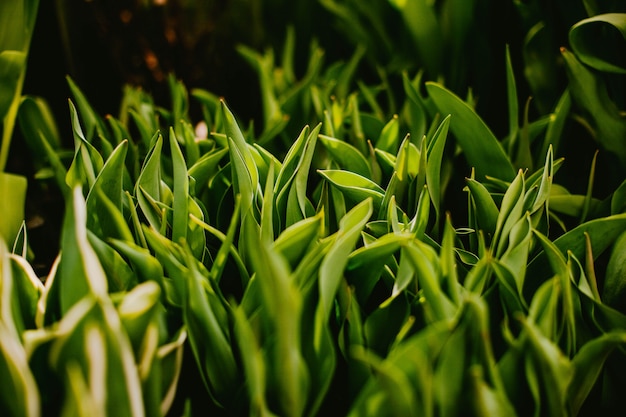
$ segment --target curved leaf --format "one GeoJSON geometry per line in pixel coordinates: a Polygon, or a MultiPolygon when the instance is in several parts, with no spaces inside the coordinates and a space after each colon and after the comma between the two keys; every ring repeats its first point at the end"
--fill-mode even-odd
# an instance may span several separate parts
{"type": "Polygon", "coordinates": [[[454,94],[439,84],[432,82],[426,82],[426,89],[442,115],[452,114],[453,120],[450,127],[457,141],[463,150],[469,164],[475,168],[477,177],[482,180],[486,175],[510,182],[515,176],[515,171],[512,164],[498,140],[485,123],[470,106],[454,94]]]}

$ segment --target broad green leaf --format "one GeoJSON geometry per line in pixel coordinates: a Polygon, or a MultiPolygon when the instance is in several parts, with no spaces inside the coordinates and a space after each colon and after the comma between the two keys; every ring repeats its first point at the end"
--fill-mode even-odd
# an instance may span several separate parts
{"type": "Polygon", "coordinates": [[[21,131],[31,150],[42,161],[46,159],[48,155],[41,141],[46,140],[54,150],[59,149],[61,141],[59,132],[51,109],[49,105],[43,98],[34,96],[24,96],[21,101],[18,115],[18,119],[21,131]]]}
{"type": "Polygon", "coordinates": [[[455,245],[456,234],[451,222],[450,216],[447,216],[443,232],[443,239],[441,245],[440,257],[441,273],[441,278],[447,293],[450,297],[451,301],[457,305],[459,305],[461,301],[461,293],[459,287],[457,268],[456,262],[455,245]]]}
{"type": "Polygon", "coordinates": [[[96,178],[104,164],[103,159],[99,152],[87,138],[83,132],[80,122],[78,113],[74,104],[70,99],[69,103],[71,120],[73,132],[75,153],[74,161],[68,171],[69,177],[67,181],[69,186],[72,188],[77,184],[86,182],[82,179],[85,178],[88,186],[93,186],[96,178]],[[77,167],[73,167],[75,163],[79,163],[77,167]]]}
{"type": "MultiPolygon", "coordinates": [[[[147,350],[152,342],[149,340],[151,331],[150,326],[158,326],[158,316],[164,312],[160,303],[160,288],[155,281],[147,281],[136,286],[124,294],[124,297],[117,307],[117,310],[122,324],[129,339],[138,364],[144,368],[139,371],[145,376],[149,370],[145,367],[156,365],[152,363],[142,363],[146,359],[141,357],[146,354],[143,350],[147,350]]],[[[156,345],[153,348],[156,354],[156,345]]]]}
{"type": "Polygon", "coordinates": [[[92,205],[96,207],[90,210],[89,203],[87,207],[88,217],[88,229],[93,232],[101,239],[107,240],[112,239],[118,239],[129,242],[133,242],[133,235],[129,225],[120,207],[115,205],[109,198],[109,196],[97,187],[92,190],[93,195],[91,199],[92,205]]]}
{"type": "Polygon", "coordinates": [[[626,179],[620,185],[613,193],[611,197],[611,214],[614,215],[626,212],[626,179]]]}
{"type": "Polygon", "coordinates": [[[470,166],[476,170],[476,175],[479,180],[483,180],[486,175],[510,182],[515,176],[515,172],[511,162],[504,151],[500,143],[484,122],[469,105],[441,85],[431,82],[426,82],[426,89],[430,97],[434,102],[442,115],[452,114],[453,119],[450,128],[465,155],[470,166]]]}
{"type": "Polygon", "coordinates": [[[0,8],[0,50],[18,50],[27,51],[37,15],[39,0],[19,0],[21,1],[4,2],[0,8]]]}
{"type": "Polygon", "coordinates": [[[469,368],[471,396],[474,409],[475,415],[486,417],[513,417],[517,415],[516,411],[506,397],[505,393],[492,387],[483,380],[481,369],[476,366],[469,368]]]}
{"type": "Polygon", "coordinates": [[[583,63],[597,70],[607,72],[622,74],[626,74],[626,62],[623,58],[626,48],[626,13],[608,13],[591,17],[580,21],[573,25],[569,32],[569,42],[573,51],[583,63]]]}
{"type": "Polygon", "coordinates": [[[433,248],[422,242],[418,241],[413,241],[404,248],[415,270],[419,287],[423,290],[425,308],[429,309],[429,314],[432,314],[432,320],[435,321],[448,319],[454,316],[456,308],[451,301],[445,294],[440,283],[441,274],[438,257],[433,248]]]}
{"type": "Polygon", "coordinates": [[[475,214],[478,227],[488,234],[494,236],[499,216],[499,210],[491,195],[484,185],[472,178],[465,179],[466,180],[475,208],[475,214]]]}
{"type": "Polygon", "coordinates": [[[286,228],[277,238],[273,244],[274,248],[284,256],[288,261],[292,268],[295,268],[302,258],[321,235],[322,229],[322,214],[304,219],[286,228]]]}
{"type": "MultiPolygon", "coordinates": [[[[141,393],[141,386],[135,363],[132,349],[117,312],[108,298],[96,298],[92,295],[87,295],[75,304],[71,308],[59,323],[50,347],[49,358],[51,366],[66,383],[70,384],[71,375],[66,374],[68,366],[76,366],[85,379],[87,391],[94,407],[94,414],[108,415],[120,413],[124,415],[140,417],[144,415],[144,406],[141,393]]],[[[75,398],[76,392],[66,392],[66,402],[80,404],[84,401],[83,397],[75,398]]]]}
{"type": "Polygon", "coordinates": [[[250,415],[265,416],[269,417],[275,415],[269,410],[266,399],[266,367],[263,355],[251,324],[245,314],[241,307],[233,310],[234,326],[234,332],[237,345],[241,353],[242,364],[244,373],[246,377],[246,384],[250,401],[250,415]]]}
{"type": "Polygon", "coordinates": [[[188,172],[189,176],[195,179],[195,195],[200,195],[201,191],[207,188],[210,180],[219,170],[219,164],[222,159],[228,152],[228,148],[220,148],[205,154],[189,168],[188,172]]]}
{"type": "MultiPolygon", "coordinates": [[[[12,297],[11,305],[14,311],[13,318],[20,334],[27,329],[32,329],[36,328],[36,319],[39,300],[44,290],[44,286],[41,280],[36,275],[31,265],[24,257],[13,254],[9,256],[13,278],[12,284],[14,293],[12,297]]],[[[4,291],[8,290],[5,280],[5,287],[4,291]]]]}
{"type": "Polygon", "coordinates": [[[146,217],[151,225],[158,229],[161,224],[161,213],[156,210],[151,200],[157,202],[161,201],[161,154],[163,143],[163,139],[161,135],[157,133],[155,142],[146,158],[136,183],[134,192],[142,212],[146,217]]]}
{"type": "Polygon", "coordinates": [[[340,168],[349,171],[354,172],[367,178],[371,178],[372,174],[367,159],[353,146],[346,142],[320,134],[319,138],[331,157],[337,164],[340,168]]]}
{"type": "Polygon", "coordinates": [[[584,344],[577,353],[572,360],[572,365],[574,372],[572,380],[567,391],[568,409],[572,415],[578,415],[580,409],[599,378],[603,369],[606,360],[615,349],[626,344],[626,333],[622,332],[606,333],[584,344]]]}
{"type": "Polygon", "coordinates": [[[347,199],[353,202],[360,202],[371,196],[373,207],[377,208],[381,205],[384,195],[384,191],[379,185],[368,179],[352,172],[340,170],[318,170],[319,173],[334,186],[338,188],[347,199]]]}
{"type": "Polygon", "coordinates": [[[258,226],[249,214],[244,217],[242,233],[246,235],[244,241],[247,246],[245,250],[250,255],[250,262],[256,273],[261,292],[263,313],[263,322],[272,336],[271,344],[266,347],[268,360],[268,387],[276,404],[282,415],[301,415],[305,409],[310,385],[310,377],[300,348],[301,332],[302,297],[292,283],[290,269],[285,259],[272,248],[261,241],[258,226]]]}
{"type": "Polygon", "coordinates": [[[347,264],[349,254],[353,251],[362,230],[369,219],[373,212],[373,205],[371,199],[366,199],[351,210],[343,217],[340,223],[340,228],[336,236],[335,241],[330,248],[320,267],[319,276],[319,299],[320,297],[318,312],[321,322],[325,322],[328,319],[333,301],[340,282],[343,276],[342,272],[347,264]]]}
{"type": "Polygon", "coordinates": [[[443,154],[445,147],[448,131],[452,117],[449,114],[441,123],[433,136],[428,143],[428,151],[426,162],[426,181],[430,198],[436,213],[436,224],[439,224],[439,220],[441,213],[441,202],[443,199],[442,180],[442,166],[443,154]]]}
{"type": "Polygon", "coordinates": [[[123,175],[125,167],[125,159],[127,154],[128,142],[124,141],[117,146],[104,165],[97,177],[94,184],[86,198],[88,227],[95,232],[104,236],[117,236],[110,233],[111,228],[110,212],[105,204],[100,204],[98,193],[100,192],[105,195],[109,202],[121,213],[123,205],[123,175]]]}
{"type": "Polygon", "coordinates": [[[0,374],[2,377],[3,388],[0,392],[0,409],[12,416],[37,417],[41,415],[41,396],[35,379],[30,369],[26,352],[18,336],[13,332],[8,330],[3,320],[0,320],[0,374]]]}
{"type": "Polygon", "coordinates": [[[396,416],[418,415],[416,410],[417,403],[411,382],[400,366],[391,362],[382,360],[373,353],[364,349],[354,349],[353,354],[358,360],[362,361],[375,371],[376,379],[361,392],[349,415],[350,417],[363,416],[374,416],[386,414],[396,416]]]}
{"type": "Polygon", "coordinates": [[[207,389],[219,404],[231,407],[236,405],[237,397],[232,394],[239,389],[240,381],[240,371],[232,350],[230,335],[223,330],[229,326],[224,321],[224,307],[205,277],[200,272],[194,261],[190,259],[189,268],[184,276],[185,288],[183,307],[183,319],[187,329],[189,339],[197,365],[207,389]]]}
{"type": "Polygon", "coordinates": [[[400,125],[398,116],[394,114],[394,117],[384,126],[378,139],[375,143],[377,149],[387,152],[392,153],[396,153],[399,147],[399,137],[400,131],[399,129],[400,125]]]}
{"type": "Polygon", "coordinates": [[[520,170],[518,174],[505,193],[502,202],[499,214],[496,223],[496,229],[492,248],[497,248],[496,252],[496,256],[501,256],[505,247],[510,231],[523,215],[525,191],[525,182],[523,172],[520,170]]]}
{"type": "Polygon", "coordinates": [[[154,280],[160,285],[162,290],[165,290],[163,282],[163,275],[164,277],[163,267],[151,253],[148,249],[137,245],[131,241],[124,241],[111,239],[109,244],[128,260],[135,274],[138,278],[139,282],[144,282],[154,280]]]}
{"type": "MultiPolygon", "coordinates": [[[[244,156],[240,151],[235,142],[229,137],[228,141],[229,145],[229,152],[232,172],[233,190],[236,196],[240,196],[242,203],[242,215],[250,209],[254,203],[257,192],[258,183],[254,183],[252,180],[253,176],[259,176],[258,175],[256,165],[252,162],[254,171],[254,175],[249,170],[244,156]]],[[[251,160],[253,161],[252,157],[247,148],[247,145],[244,144],[251,160]]]]}
{"type": "Polygon", "coordinates": [[[550,415],[564,415],[567,407],[567,392],[574,375],[573,367],[568,359],[555,344],[545,337],[541,333],[533,323],[527,320],[522,320],[523,330],[527,338],[526,352],[525,356],[527,376],[528,379],[536,378],[538,383],[543,389],[541,400],[545,401],[546,412],[550,415]]]}
{"type": "Polygon", "coordinates": [[[86,221],[86,206],[80,187],[75,187],[66,204],[66,212],[63,224],[61,240],[61,247],[62,255],[54,281],[54,285],[58,287],[60,314],[63,315],[69,311],[71,307],[86,296],[91,295],[98,297],[106,297],[108,290],[106,274],[94,250],[89,243],[87,236],[86,221]]]}
{"type": "Polygon", "coordinates": [[[314,209],[307,196],[307,184],[318,136],[322,125],[318,124],[310,133],[307,138],[304,149],[293,175],[293,180],[290,186],[287,201],[287,208],[285,224],[287,226],[314,214],[314,209]]]}
{"type": "Polygon", "coordinates": [[[603,302],[619,310],[626,306],[626,230],[616,238],[613,244],[609,260],[607,266],[602,296],[603,302]]]}
{"type": "Polygon", "coordinates": [[[521,294],[526,273],[526,268],[528,261],[528,256],[531,250],[532,236],[532,227],[529,214],[519,219],[512,229],[508,237],[508,245],[506,250],[500,258],[500,262],[513,272],[517,284],[516,289],[521,294]]]}
{"type": "Polygon", "coordinates": [[[406,27],[411,36],[413,41],[417,48],[418,55],[422,65],[428,72],[430,77],[436,77],[441,74],[444,58],[443,52],[444,36],[442,29],[437,17],[436,10],[433,4],[426,0],[417,0],[413,1],[401,0],[391,0],[390,3],[400,11],[406,27]]]}
{"type": "Polygon", "coordinates": [[[0,217],[0,238],[11,245],[15,239],[25,218],[24,214],[27,186],[27,180],[24,176],[0,172],[0,213],[3,213],[0,217]]]}
{"type": "MultiPolygon", "coordinates": [[[[345,273],[350,283],[354,285],[357,298],[359,301],[364,302],[369,298],[371,292],[382,275],[386,264],[392,261],[392,255],[400,250],[402,246],[412,238],[411,234],[390,233],[384,235],[370,244],[359,248],[351,252],[348,258],[348,262],[345,268],[345,273]]],[[[396,283],[397,287],[403,283],[396,283]]]]}
{"type": "Polygon", "coordinates": [[[95,252],[101,265],[106,273],[108,290],[111,292],[125,291],[129,290],[137,284],[137,276],[119,253],[93,233],[88,230],[87,235],[88,241],[95,252]]]}
{"type": "Polygon", "coordinates": [[[187,174],[187,168],[185,160],[179,145],[173,128],[170,128],[169,137],[170,150],[172,155],[173,185],[173,191],[174,195],[173,202],[172,241],[179,243],[188,239],[187,233],[189,217],[188,199],[189,193],[189,182],[187,174]]]}
{"type": "MultiPolygon", "coordinates": [[[[619,214],[589,221],[569,231],[555,240],[553,244],[561,253],[564,260],[564,252],[570,252],[578,259],[584,258],[587,249],[586,244],[585,233],[589,235],[591,248],[595,258],[601,255],[626,229],[626,214],[619,214]]],[[[550,267],[552,262],[546,252],[542,252],[531,260],[528,266],[527,278],[526,283],[528,288],[535,288],[539,282],[550,274],[552,269],[550,267]]],[[[560,271],[561,267],[558,268],[555,272],[560,271]]],[[[552,264],[552,268],[557,267],[552,264]]]]}
{"type": "MultiPolygon", "coordinates": [[[[241,167],[232,166],[234,170],[233,174],[235,185],[239,181],[249,182],[252,192],[256,193],[259,182],[257,167],[251,154],[246,141],[231,111],[229,110],[224,101],[222,101],[222,111],[225,122],[226,137],[230,138],[229,143],[229,147],[231,159],[231,163],[235,164],[235,161],[241,161],[241,167]]],[[[242,213],[246,213],[249,206],[247,200],[253,196],[248,196],[241,193],[243,198],[242,203],[242,213]]],[[[235,192],[239,194],[237,186],[235,186],[235,192]]]]}
{"type": "MultiPolygon", "coordinates": [[[[294,140],[293,144],[289,149],[283,161],[281,169],[279,171],[276,181],[274,192],[277,196],[280,201],[281,199],[279,196],[287,190],[289,184],[293,181],[293,177],[305,148],[307,141],[310,136],[310,129],[307,124],[301,131],[298,137],[294,140]]],[[[279,206],[279,213],[282,212],[279,206]]]]}
{"type": "MultiPolygon", "coordinates": [[[[21,93],[21,83],[23,83],[23,74],[26,63],[26,53],[16,50],[6,50],[0,45],[0,80],[0,120],[6,120],[10,123],[14,123],[17,109],[13,112],[15,114],[10,114],[11,107],[15,107],[21,93]],[[9,122],[8,118],[12,118],[13,122],[9,122]]],[[[9,125],[3,125],[3,139],[9,138],[13,132],[9,130],[9,125]]],[[[2,144],[3,152],[6,147],[8,153],[8,147],[3,140],[2,144]]],[[[5,165],[0,165],[3,171],[5,165]]]]}
{"type": "Polygon", "coordinates": [[[572,52],[562,48],[561,53],[564,59],[569,81],[569,88],[573,100],[583,111],[595,133],[595,139],[605,148],[616,155],[622,162],[626,161],[626,150],[623,139],[626,135],[626,121],[621,114],[617,106],[611,99],[606,85],[602,79],[582,64],[572,52]]]}

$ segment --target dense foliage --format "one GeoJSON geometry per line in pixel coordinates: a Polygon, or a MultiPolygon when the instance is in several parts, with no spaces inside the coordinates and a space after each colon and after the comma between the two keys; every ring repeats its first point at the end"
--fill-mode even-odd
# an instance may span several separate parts
{"type": "MultiPolygon", "coordinates": [[[[188,89],[174,74],[167,77],[170,102],[161,106],[142,88],[125,85],[118,115],[101,116],[71,76],[67,78],[71,132],[61,132],[45,99],[21,95],[28,51],[39,0],[0,2],[0,116],[3,120],[0,177],[0,414],[11,416],[391,415],[406,416],[565,416],[620,415],[626,381],[626,133],[625,102],[626,12],[618,2],[578,1],[567,13],[549,7],[567,2],[515,2],[523,42],[494,51],[487,27],[493,1],[327,0],[298,8],[280,46],[271,42],[263,52],[243,43],[236,50],[258,77],[259,118],[242,121],[228,99],[201,88],[188,89]],[[37,276],[23,208],[27,178],[4,171],[16,124],[38,171],[34,181],[58,192],[66,203],[58,256],[44,276],[37,276]],[[313,26],[298,26],[306,15],[331,17],[350,56],[329,63],[313,26]],[[500,74],[502,95],[488,93],[491,73],[500,74]],[[517,92],[530,90],[533,102],[517,92]],[[599,152],[580,153],[590,145],[599,152]]],[[[280,1],[254,2],[267,13],[286,4],[280,1]]]]}

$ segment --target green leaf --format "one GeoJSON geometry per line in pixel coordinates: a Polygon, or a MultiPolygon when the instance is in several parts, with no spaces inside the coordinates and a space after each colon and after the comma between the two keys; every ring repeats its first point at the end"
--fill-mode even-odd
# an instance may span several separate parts
{"type": "Polygon", "coordinates": [[[14,50],[0,50],[0,119],[4,120],[8,113],[10,108],[21,93],[19,90],[21,77],[26,64],[26,53],[14,50]]]}
{"type": "Polygon", "coordinates": [[[195,194],[199,195],[203,189],[207,188],[210,180],[214,175],[216,175],[219,169],[219,164],[222,159],[228,152],[228,148],[223,148],[219,149],[215,149],[212,151],[205,154],[189,168],[188,173],[189,176],[195,179],[195,194]]]}
{"type": "Polygon", "coordinates": [[[129,416],[144,416],[144,406],[141,393],[141,386],[134,359],[132,348],[126,335],[117,312],[108,298],[95,298],[90,294],[75,303],[59,323],[50,346],[49,359],[52,367],[68,387],[73,384],[77,375],[84,376],[85,390],[77,393],[71,390],[65,393],[65,407],[79,405],[83,407],[92,406],[92,415],[108,415],[120,413],[129,416]],[[73,367],[78,371],[74,374],[67,371],[73,367]]]}
{"type": "MultiPolygon", "coordinates": [[[[147,281],[136,286],[129,291],[124,293],[124,297],[117,308],[120,319],[126,333],[129,339],[138,363],[142,366],[153,365],[142,363],[142,356],[146,354],[141,349],[147,349],[151,343],[148,339],[150,338],[151,326],[158,326],[159,313],[163,313],[160,302],[160,288],[155,281],[147,281]]],[[[148,373],[149,369],[140,369],[144,375],[148,373]]]]}
{"type": "Polygon", "coordinates": [[[93,109],[85,96],[70,76],[68,75],[66,79],[75,102],[78,109],[78,113],[81,118],[83,126],[85,126],[85,134],[84,138],[90,142],[98,135],[105,137],[106,128],[103,121],[99,116],[97,112],[93,109]]]}
{"type": "Polygon", "coordinates": [[[47,153],[43,147],[42,140],[46,140],[53,149],[58,149],[61,143],[60,136],[51,108],[43,98],[31,96],[24,96],[21,101],[18,115],[18,119],[21,131],[31,150],[42,161],[47,158],[47,153]]]}
{"type": "Polygon", "coordinates": [[[173,128],[170,128],[169,138],[170,148],[172,156],[173,184],[173,208],[172,235],[172,241],[179,243],[188,239],[187,233],[189,217],[188,199],[189,193],[189,183],[187,173],[187,168],[185,160],[179,145],[173,128]]]}
{"type": "Polygon", "coordinates": [[[626,306],[626,231],[624,231],[616,239],[613,244],[606,271],[604,286],[602,294],[602,298],[605,303],[619,310],[623,310],[623,307],[626,306]]]}
{"type": "MultiPolygon", "coordinates": [[[[314,209],[307,197],[307,188],[308,178],[315,150],[317,140],[322,124],[318,124],[309,134],[305,143],[305,147],[293,175],[293,180],[289,189],[289,193],[287,199],[287,210],[286,214],[285,225],[288,226],[302,219],[310,216],[314,214],[314,209]]],[[[283,194],[282,193],[278,195],[279,200],[283,194]]]]}
{"type": "Polygon", "coordinates": [[[24,220],[24,210],[26,198],[27,184],[27,179],[23,176],[0,172],[0,212],[3,214],[0,217],[0,239],[12,244],[16,237],[24,220]]]}
{"type": "Polygon", "coordinates": [[[439,220],[441,213],[440,205],[443,199],[442,180],[442,163],[446,140],[452,116],[448,115],[440,124],[428,144],[427,150],[426,171],[426,181],[430,198],[436,213],[436,224],[439,224],[439,220]]]}
{"type": "Polygon", "coordinates": [[[319,136],[321,142],[328,152],[330,156],[337,164],[340,168],[349,171],[354,172],[367,178],[371,178],[372,176],[371,170],[367,159],[353,146],[343,141],[324,135],[319,136]]]}
{"type": "Polygon", "coordinates": [[[581,408],[592,389],[596,384],[601,374],[605,362],[611,353],[617,348],[626,344],[626,333],[622,332],[606,333],[584,344],[573,358],[572,363],[574,374],[571,382],[567,390],[568,409],[573,416],[578,415],[581,408]]]}
{"type": "Polygon", "coordinates": [[[377,149],[391,153],[395,153],[398,149],[399,143],[399,127],[400,125],[398,116],[394,115],[392,119],[384,126],[378,139],[375,143],[377,149]]]}
{"type": "Polygon", "coordinates": [[[602,78],[597,74],[592,72],[579,61],[574,54],[562,47],[561,54],[565,61],[569,83],[569,87],[573,100],[583,111],[595,133],[595,139],[605,148],[619,157],[622,163],[626,162],[626,149],[623,138],[626,137],[626,121],[615,104],[611,99],[607,87],[602,78]]]}
{"type": "Polygon", "coordinates": [[[124,141],[117,146],[104,165],[97,177],[93,186],[87,196],[86,201],[88,217],[88,228],[97,233],[103,233],[104,236],[112,236],[109,232],[111,222],[110,217],[110,213],[105,204],[100,204],[97,193],[100,192],[105,195],[111,204],[121,213],[123,205],[123,175],[125,168],[125,160],[127,153],[128,145],[128,141],[124,141]]]}
{"type": "Polygon", "coordinates": [[[61,258],[53,285],[58,286],[58,295],[61,315],[67,313],[73,305],[87,295],[93,295],[97,297],[107,297],[108,288],[106,275],[94,250],[88,242],[86,224],[86,207],[80,187],[75,187],[66,205],[66,212],[63,224],[61,240],[61,258]]]}
{"type": "Polygon", "coordinates": [[[431,82],[426,82],[426,89],[430,97],[434,102],[442,115],[451,114],[454,120],[450,128],[465,155],[470,166],[475,168],[477,178],[481,181],[486,175],[510,182],[515,177],[515,172],[511,162],[504,151],[500,143],[484,122],[469,105],[441,85],[431,82]]]}
{"type": "Polygon", "coordinates": [[[266,367],[263,355],[251,324],[246,316],[242,307],[233,310],[234,325],[234,329],[237,345],[241,353],[242,364],[246,379],[246,384],[250,401],[250,408],[249,415],[267,416],[269,417],[275,415],[269,410],[266,399],[266,367]]]}
{"type": "MultiPolygon", "coordinates": [[[[527,378],[531,379],[536,378],[538,383],[543,390],[541,397],[546,403],[545,410],[550,415],[564,415],[566,408],[567,392],[574,375],[574,370],[569,360],[552,341],[545,337],[533,323],[527,320],[522,320],[523,329],[527,338],[527,351],[525,355],[527,378]]],[[[535,405],[539,407],[540,403],[535,405]]]]}
{"type": "Polygon", "coordinates": [[[230,335],[223,330],[229,326],[225,321],[228,313],[221,301],[204,276],[199,271],[193,260],[189,259],[189,268],[184,276],[185,282],[185,289],[183,307],[183,319],[187,328],[189,339],[197,365],[203,378],[206,388],[219,404],[231,407],[236,405],[237,397],[232,394],[238,390],[240,383],[240,373],[232,349],[230,335]]]}
{"type": "Polygon", "coordinates": [[[372,214],[373,210],[372,199],[366,199],[351,210],[342,218],[335,240],[321,264],[319,274],[319,297],[318,312],[321,316],[321,322],[325,322],[329,316],[332,304],[346,265],[348,261],[348,257],[354,248],[362,230],[372,214]]]}
{"type": "Polygon", "coordinates": [[[497,248],[496,252],[496,256],[501,256],[506,246],[510,231],[523,215],[525,191],[525,182],[523,172],[520,170],[518,174],[505,193],[502,202],[499,214],[496,223],[496,229],[494,239],[492,244],[492,248],[497,248]]]}
{"type": "MultiPolygon", "coordinates": [[[[555,240],[553,244],[561,253],[561,257],[565,259],[563,254],[570,252],[578,259],[583,259],[587,250],[586,245],[585,233],[589,235],[592,252],[595,258],[599,257],[626,229],[626,214],[619,214],[589,221],[569,231],[555,240]]],[[[536,288],[541,280],[546,279],[556,265],[551,266],[552,262],[550,256],[544,251],[531,260],[528,266],[527,278],[525,286],[529,289],[536,288]]],[[[559,272],[561,267],[553,270],[559,272]]]]}
{"type": "Polygon", "coordinates": [[[301,415],[305,409],[310,385],[310,377],[301,350],[301,341],[302,297],[295,287],[291,278],[291,271],[285,259],[270,246],[263,243],[260,237],[258,226],[250,214],[244,217],[242,232],[245,236],[246,253],[250,255],[250,262],[256,274],[261,293],[264,323],[268,332],[272,335],[271,342],[267,347],[268,365],[268,389],[272,394],[282,415],[301,415]]]}
{"type": "Polygon", "coordinates": [[[495,234],[499,215],[499,210],[491,195],[484,185],[472,178],[467,178],[466,180],[475,208],[475,214],[478,227],[485,232],[493,236],[495,234]]]}
{"type": "Polygon", "coordinates": [[[349,201],[356,202],[361,202],[371,196],[374,208],[380,207],[384,196],[384,191],[380,186],[369,179],[349,171],[337,170],[318,170],[319,173],[334,186],[338,188],[349,201]]]}
{"type": "Polygon", "coordinates": [[[257,168],[247,143],[231,111],[229,110],[224,101],[222,101],[222,112],[225,122],[225,126],[226,134],[229,140],[230,159],[233,166],[233,177],[235,193],[242,195],[242,214],[246,213],[251,204],[253,198],[256,194],[257,188],[259,185],[259,180],[257,168]]]}
{"type": "MultiPolygon", "coordinates": [[[[39,301],[44,291],[44,287],[42,282],[36,275],[30,263],[24,257],[12,254],[9,257],[13,277],[12,282],[13,292],[10,296],[11,302],[2,301],[13,308],[13,319],[20,335],[23,335],[23,331],[27,329],[35,329],[39,301]]],[[[8,277],[4,276],[3,281],[4,291],[9,291],[8,277]]],[[[9,271],[4,271],[5,275],[9,271]]]]}
{"type": "Polygon", "coordinates": [[[37,15],[39,0],[20,0],[22,1],[4,2],[0,7],[0,50],[10,49],[27,51],[37,15]]]}
{"type": "Polygon", "coordinates": [[[511,155],[511,145],[516,142],[519,129],[519,120],[518,97],[513,65],[511,60],[510,49],[509,45],[507,43],[505,56],[506,66],[507,97],[508,101],[509,129],[509,133],[508,137],[510,145],[509,148],[509,155],[511,155]]]}
{"type": "Polygon", "coordinates": [[[41,415],[41,398],[36,381],[30,369],[26,352],[20,341],[19,336],[7,328],[4,321],[0,320],[0,375],[2,375],[2,382],[3,388],[0,392],[0,409],[12,416],[18,416],[37,417],[41,415]]]}
{"type": "Polygon", "coordinates": [[[434,78],[441,74],[444,61],[443,49],[444,41],[444,35],[440,24],[437,17],[436,10],[433,4],[426,0],[417,0],[413,1],[399,0],[393,0],[389,2],[400,11],[406,28],[410,34],[415,45],[422,65],[426,68],[430,76],[434,78]]]}
{"type": "Polygon", "coordinates": [[[626,179],[620,185],[613,193],[611,197],[611,214],[613,215],[622,213],[626,211],[626,179]]]}
{"type": "Polygon", "coordinates": [[[569,32],[569,41],[573,51],[583,63],[597,70],[607,72],[622,74],[626,74],[626,62],[623,58],[626,48],[626,13],[608,13],[591,17],[580,21],[573,25],[569,32]]]}
{"type": "Polygon", "coordinates": [[[299,262],[311,247],[321,237],[322,229],[322,212],[316,216],[304,219],[286,228],[278,237],[273,244],[275,249],[283,255],[288,261],[292,268],[295,268],[299,262]]]}
{"type": "Polygon", "coordinates": [[[161,201],[161,154],[163,142],[162,136],[157,132],[154,144],[146,158],[135,186],[134,192],[142,212],[146,217],[151,225],[158,230],[161,224],[161,213],[155,209],[153,202],[157,202],[161,201]]]}
{"type": "Polygon", "coordinates": [[[571,96],[569,89],[566,89],[560,98],[553,113],[550,118],[550,122],[547,129],[540,156],[547,154],[550,145],[555,151],[559,150],[565,124],[570,113],[572,103],[571,96]]]}
{"type": "Polygon", "coordinates": [[[102,267],[106,271],[108,287],[109,292],[127,291],[135,286],[137,282],[137,277],[130,267],[119,253],[93,233],[88,230],[87,235],[89,243],[94,250],[102,267]]]}
{"type": "MultiPolygon", "coordinates": [[[[358,301],[364,302],[368,299],[377,282],[383,274],[383,270],[387,264],[393,262],[392,255],[396,252],[413,237],[410,233],[390,233],[384,235],[370,244],[359,248],[350,253],[347,264],[345,269],[345,273],[350,283],[354,285],[358,301]]],[[[396,286],[403,285],[398,282],[396,286]]]]}
{"type": "Polygon", "coordinates": [[[144,282],[153,280],[160,284],[162,290],[165,290],[163,282],[163,266],[159,263],[155,257],[151,255],[149,250],[135,244],[131,241],[122,241],[114,239],[110,239],[110,244],[122,255],[127,258],[134,272],[137,276],[140,282],[144,282]]]}

